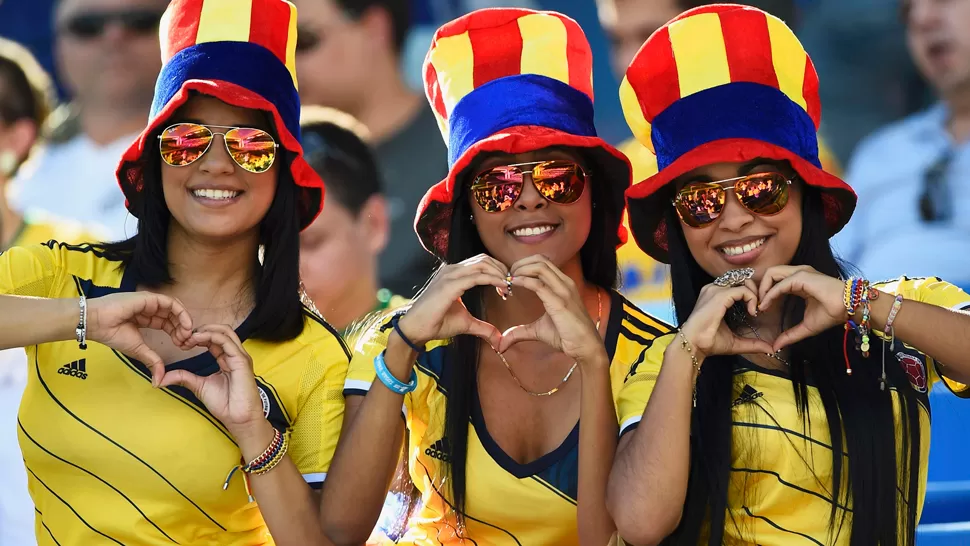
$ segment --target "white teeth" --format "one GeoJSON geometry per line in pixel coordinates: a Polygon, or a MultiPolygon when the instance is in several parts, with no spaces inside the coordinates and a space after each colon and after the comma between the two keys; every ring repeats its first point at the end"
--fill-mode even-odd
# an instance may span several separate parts
{"type": "Polygon", "coordinates": [[[520,228],[512,231],[513,235],[518,237],[535,236],[543,234],[553,230],[556,226],[546,225],[541,226],[520,228]]]}
{"type": "Polygon", "coordinates": [[[749,252],[761,246],[765,242],[766,238],[763,238],[753,242],[739,246],[729,247],[721,247],[721,252],[729,256],[735,256],[749,252]]]}
{"type": "Polygon", "coordinates": [[[215,200],[226,200],[231,199],[240,194],[236,191],[212,189],[197,189],[193,190],[193,194],[197,197],[215,200]]]}

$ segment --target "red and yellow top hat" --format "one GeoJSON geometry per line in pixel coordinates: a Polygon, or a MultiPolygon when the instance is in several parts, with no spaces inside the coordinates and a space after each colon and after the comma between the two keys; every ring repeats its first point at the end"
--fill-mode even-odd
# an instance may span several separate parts
{"type": "Polygon", "coordinates": [[[623,207],[623,192],[631,182],[630,165],[626,157],[597,136],[593,120],[592,53],[583,31],[575,21],[557,12],[499,8],[478,10],[443,25],[436,33],[425,61],[424,74],[426,93],[449,149],[449,173],[447,178],[431,188],[420,203],[415,220],[415,229],[425,249],[439,257],[445,257],[457,180],[481,152],[523,153],[553,146],[568,146],[588,149],[594,183],[605,183],[615,190],[618,211],[623,207]]]}
{"type": "Polygon", "coordinates": [[[817,73],[802,45],[784,22],[756,8],[733,4],[716,4],[689,10],[667,23],[648,39],[630,64],[619,91],[625,117],[638,141],[656,153],[659,172],[627,190],[631,229],[638,246],[655,259],[667,263],[667,230],[663,208],[671,206],[672,190],[662,191],[672,180],[700,166],[721,162],[745,162],[759,157],[788,161],[803,181],[822,190],[830,237],[839,231],[850,218],[856,203],[856,194],[844,181],[824,171],[819,160],[817,132],[821,115],[817,73]]]}
{"type": "Polygon", "coordinates": [[[116,173],[130,212],[143,187],[146,153],[157,153],[156,136],[173,113],[187,101],[193,91],[217,98],[230,105],[266,111],[272,116],[281,146],[287,150],[293,180],[302,189],[299,210],[301,228],[309,226],[323,207],[324,183],[304,160],[300,139],[300,104],[295,67],[297,10],[290,2],[283,0],[172,0],[161,21],[160,36],[163,66],[157,81],[148,126],[124,154],[116,173]]]}

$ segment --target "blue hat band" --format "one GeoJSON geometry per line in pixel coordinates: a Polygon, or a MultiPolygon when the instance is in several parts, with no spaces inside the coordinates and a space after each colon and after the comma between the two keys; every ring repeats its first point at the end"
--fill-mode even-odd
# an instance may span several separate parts
{"type": "Polygon", "coordinates": [[[259,45],[246,42],[208,42],[192,46],[177,53],[164,65],[157,80],[151,112],[152,119],[160,113],[188,80],[220,80],[240,86],[260,96],[275,106],[289,133],[296,139],[300,140],[300,100],[290,72],[271,51],[259,45]]]}
{"type": "Polygon", "coordinates": [[[505,129],[518,126],[539,126],[554,129],[577,136],[597,137],[594,124],[593,105],[588,95],[560,81],[548,77],[530,74],[500,78],[482,85],[458,101],[449,118],[449,167],[453,166],[466,151],[479,142],[505,129]]]}
{"type": "Polygon", "coordinates": [[[788,150],[820,168],[817,134],[814,123],[806,111],[778,89],[750,82],[736,82],[701,91],[676,101],[653,119],[651,135],[657,159],[658,168],[662,170],[693,149],[708,143],[725,139],[751,139],[766,142],[788,150]]]}

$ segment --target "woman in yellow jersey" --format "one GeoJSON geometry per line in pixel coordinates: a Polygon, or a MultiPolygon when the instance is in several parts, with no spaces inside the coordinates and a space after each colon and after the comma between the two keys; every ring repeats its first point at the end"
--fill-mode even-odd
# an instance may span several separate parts
{"type": "MultiPolygon", "coordinates": [[[[633,544],[838,544],[842,545],[913,544],[925,488],[929,439],[929,387],[941,381],[961,396],[970,377],[970,295],[938,279],[901,279],[870,284],[861,277],[851,277],[835,257],[828,241],[850,218],[857,197],[846,183],[819,168],[816,135],[820,114],[817,77],[809,57],[784,22],[746,5],[715,5],[685,12],[652,35],[632,62],[620,89],[625,115],[638,138],[656,152],[660,172],[628,190],[631,229],[639,246],[649,255],[671,265],[674,301],[681,330],[653,343],[642,363],[654,373],[651,398],[638,429],[621,439],[609,486],[609,506],[621,537],[633,544]]],[[[885,214],[916,214],[904,205],[885,214]]]]}
{"type": "Polygon", "coordinates": [[[577,22],[557,13],[517,9],[479,10],[440,27],[425,61],[427,93],[450,146],[450,176],[429,190],[416,216],[416,230],[425,248],[446,262],[408,309],[383,320],[358,343],[346,384],[349,429],[335,460],[324,497],[325,527],[336,544],[355,544],[367,538],[379,514],[403,444],[406,448],[408,479],[421,499],[402,537],[389,528],[389,535],[407,544],[606,544],[615,528],[605,509],[606,483],[621,422],[641,414],[646,400],[634,362],[654,338],[667,332],[667,326],[643,314],[615,291],[622,195],[631,178],[627,159],[596,136],[593,126],[590,49],[577,22]]]}
{"type": "Polygon", "coordinates": [[[336,331],[302,306],[299,283],[299,232],[320,213],[324,184],[303,159],[299,139],[299,103],[294,75],[296,8],[282,0],[173,0],[161,22],[163,65],[148,126],[123,157],[117,174],[130,211],[140,221],[137,235],[119,243],[74,246],[56,242],[10,249],[0,256],[0,347],[27,346],[28,380],[17,425],[36,513],[36,534],[40,544],[277,544],[325,544],[317,500],[341,427],[343,408],[340,392],[349,356],[336,331]]]}

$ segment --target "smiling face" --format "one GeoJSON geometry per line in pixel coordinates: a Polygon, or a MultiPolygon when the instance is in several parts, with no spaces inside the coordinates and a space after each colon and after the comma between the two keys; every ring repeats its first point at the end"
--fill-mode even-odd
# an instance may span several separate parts
{"type": "Polygon", "coordinates": [[[965,94],[970,87],[970,26],[970,0],[907,0],[903,6],[909,46],[914,59],[923,74],[945,98],[958,94],[965,94]]]}
{"type": "MultiPolygon", "coordinates": [[[[802,229],[801,201],[802,197],[799,183],[793,182],[788,188],[789,196],[787,205],[778,213],[771,215],[762,215],[751,212],[740,203],[733,189],[727,191],[724,207],[719,216],[711,222],[701,227],[690,227],[681,220],[681,226],[688,246],[695,260],[711,277],[717,277],[729,270],[744,267],[755,268],[757,280],[767,267],[790,264],[800,242],[802,229]]],[[[788,168],[767,160],[758,160],[747,163],[717,163],[698,168],[678,178],[676,182],[678,190],[690,184],[720,181],[756,173],[777,172],[790,179],[795,173],[788,168]]]]}
{"type": "MultiPolygon", "coordinates": [[[[587,177],[586,187],[575,202],[568,204],[558,204],[544,198],[537,189],[529,172],[532,166],[526,166],[521,193],[512,206],[502,212],[486,212],[468,191],[468,198],[474,222],[481,240],[491,256],[509,266],[523,258],[538,254],[544,255],[560,268],[572,260],[578,260],[579,252],[589,235],[592,213],[590,184],[595,183],[591,176],[587,177]]],[[[477,174],[496,167],[525,163],[556,160],[572,162],[584,167],[582,158],[576,152],[566,149],[553,148],[513,155],[497,154],[482,161],[472,172],[477,174]]],[[[469,185],[474,175],[465,180],[469,185]]]]}
{"type": "MultiPolygon", "coordinates": [[[[229,155],[222,135],[215,135],[206,153],[188,166],[174,167],[162,162],[161,177],[165,202],[177,226],[193,237],[208,239],[225,239],[256,230],[272,204],[276,189],[281,161],[279,157],[269,170],[256,174],[242,169],[229,155]]],[[[212,97],[195,95],[180,109],[165,126],[183,121],[213,126],[250,127],[272,132],[271,126],[262,112],[232,106],[212,97]]],[[[226,129],[215,129],[222,132],[226,129]]]]}

